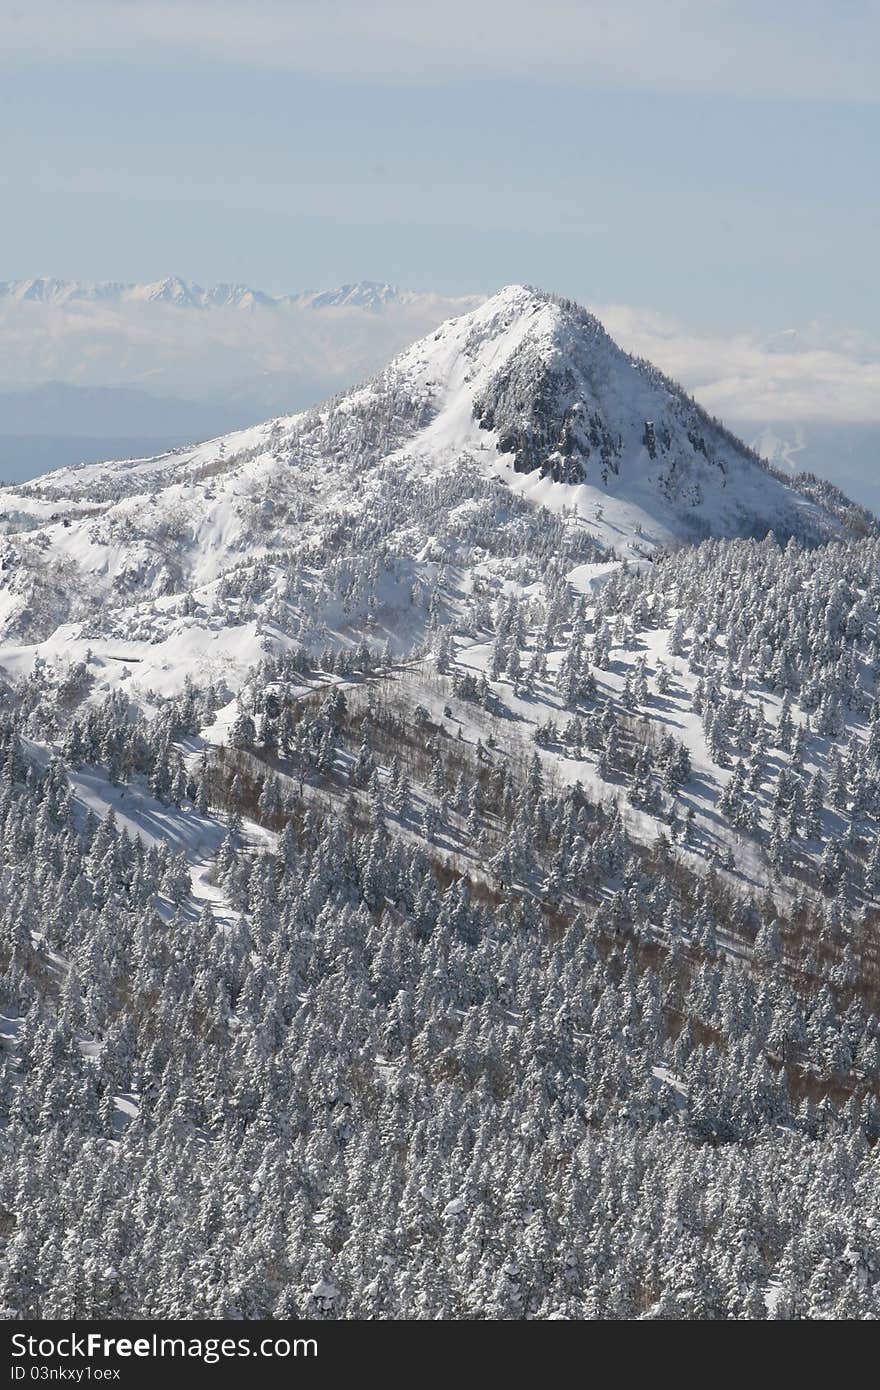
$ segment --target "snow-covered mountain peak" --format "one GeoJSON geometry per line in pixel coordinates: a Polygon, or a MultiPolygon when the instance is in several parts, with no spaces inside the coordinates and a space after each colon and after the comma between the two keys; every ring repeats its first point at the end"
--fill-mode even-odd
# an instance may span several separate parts
{"type": "Polygon", "coordinates": [[[131,297],[149,302],[174,304],[179,306],[200,307],[203,301],[205,292],[199,285],[185,281],[178,276],[169,276],[159,281],[136,287],[131,297]]]}
{"type": "MultiPolygon", "coordinates": [[[[440,573],[458,573],[458,593],[468,593],[480,567],[491,561],[496,581],[514,558],[557,552],[563,565],[649,559],[657,549],[714,536],[797,537],[808,543],[873,529],[875,522],[839,497],[812,496],[772,472],[660,372],[619,350],[595,317],[571,303],[521,285],[508,286],[470,312],[448,321],[399,355],[373,380],[318,407],[155,458],[88,465],[62,470],[0,497],[0,638],[51,654],[110,641],[116,657],[125,642],[148,643],[161,671],[172,668],[178,681],[209,658],[229,667],[231,646],[247,665],[267,623],[281,640],[360,641],[365,631],[391,636],[402,650],[423,635],[429,616],[412,597],[437,589],[440,573]],[[250,647],[232,634],[250,620],[250,647]]],[[[179,296],[182,282],[160,282],[156,294],[179,296]]],[[[442,599],[456,611],[460,597],[442,599]]]]}
{"type": "Polygon", "coordinates": [[[405,447],[417,456],[442,465],[455,451],[493,457],[492,466],[513,487],[553,510],[572,509],[588,522],[600,540],[618,550],[650,550],[673,541],[735,535],[793,535],[813,540],[840,533],[848,525],[871,529],[874,520],[829,492],[817,507],[817,492],[773,473],[760,458],[657,369],[620,349],[595,316],[572,302],[523,285],[509,285],[470,312],[449,321],[402,353],[370,388],[375,396],[421,402],[421,424],[405,447]]]}
{"type": "Polygon", "coordinates": [[[333,289],[307,292],[294,297],[296,303],[317,309],[336,308],[358,308],[378,312],[389,305],[410,303],[419,297],[416,292],[403,290],[392,284],[364,280],[353,283],[347,283],[333,289]]]}

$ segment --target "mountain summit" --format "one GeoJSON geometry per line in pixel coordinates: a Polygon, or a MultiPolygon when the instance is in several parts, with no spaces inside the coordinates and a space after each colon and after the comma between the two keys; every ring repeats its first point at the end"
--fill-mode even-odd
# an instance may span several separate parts
{"type": "MultiPolygon", "coordinates": [[[[713,536],[794,536],[813,542],[842,532],[840,518],[767,467],[757,454],[714,420],[684,391],[647,362],[635,359],[618,347],[593,315],[571,302],[515,284],[504,289],[473,312],[451,321],[398,357],[372,390],[421,404],[420,420],[431,418],[415,446],[418,453],[437,462],[462,449],[488,453],[512,486],[554,510],[572,506],[604,543],[624,551],[713,536]]],[[[860,531],[872,523],[868,515],[853,507],[847,522],[860,531]]]]}
{"type": "Polygon", "coordinates": [[[244,663],[255,656],[239,630],[249,622],[254,643],[315,640],[346,644],[382,634],[402,649],[415,642],[442,608],[451,620],[487,563],[499,573],[517,557],[559,552],[559,564],[648,559],[658,548],[713,537],[793,537],[808,544],[874,530],[874,519],[828,487],[824,498],[781,478],[657,370],[620,350],[593,316],[572,303],[520,286],[510,286],[467,315],[449,321],[397,357],[372,381],[319,407],[159,457],[64,469],[0,497],[0,636],[46,655],[104,642],[125,653],[124,643],[147,643],[151,662],[183,679],[195,662],[244,663]]]}

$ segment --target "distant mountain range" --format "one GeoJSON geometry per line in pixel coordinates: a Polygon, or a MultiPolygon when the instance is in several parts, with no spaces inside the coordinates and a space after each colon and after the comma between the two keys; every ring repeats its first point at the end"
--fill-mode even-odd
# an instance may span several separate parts
{"type": "Polygon", "coordinates": [[[253,424],[272,415],[289,414],[374,373],[393,354],[452,315],[468,311],[482,301],[482,296],[447,297],[365,280],[327,289],[273,296],[248,286],[224,284],[207,288],[174,276],[151,283],[90,282],[44,278],[0,282],[0,478],[12,481],[35,476],[50,467],[119,456],[120,452],[147,454],[253,424]]]}
{"type": "Polygon", "coordinates": [[[377,313],[392,307],[411,307],[442,302],[445,309],[463,311],[479,302],[483,296],[466,296],[451,300],[432,293],[407,290],[390,284],[363,280],[327,290],[317,290],[274,296],[242,284],[220,284],[207,288],[174,275],[158,281],[142,283],[108,281],[90,282],[43,277],[0,282],[0,302],[62,306],[77,304],[121,305],[172,305],[179,308],[202,309],[358,309],[377,313]]]}

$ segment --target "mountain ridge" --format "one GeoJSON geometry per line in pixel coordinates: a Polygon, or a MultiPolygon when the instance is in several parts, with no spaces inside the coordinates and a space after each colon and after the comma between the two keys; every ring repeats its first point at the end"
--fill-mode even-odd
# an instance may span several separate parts
{"type": "MultiPolygon", "coordinates": [[[[233,308],[248,310],[261,309],[307,308],[316,310],[339,309],[359,309],[378,312],[390,305],[406,306],[444,298],[433,292],[403,289],[390,283],[362,280],[326,289],[301,291],[276,296],[240,283],[218,283],[210,288],[174,275],[152,282],[134,282],[65,280],[54,277],[37,277],[0,282],[0,300],[47,305],[64,305],[72,303],[137,304],[161,304],[193,309],[233,308]]],[[[473,305],[485,296],[467,295],[451,300],[462,305],[473,305]]]]}

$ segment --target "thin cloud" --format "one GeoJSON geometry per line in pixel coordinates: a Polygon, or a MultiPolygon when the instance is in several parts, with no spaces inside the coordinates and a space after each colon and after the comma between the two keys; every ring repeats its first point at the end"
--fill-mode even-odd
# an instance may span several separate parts
{"type": "Polygon", "coordinates": [[[143,60],[183,57],[284,68],[333,78],[424,82],[471,76],[538,78],[633,89],[866,102],[880,101],[876,72],[880,19],[878,0],[829,6],[810,0],[712,2],[703,0],[567,0],[449,0],[442,6],[413,5],[412,0],[251,0],[72,0],[45,0],[35,5],[21,2],[6,9],[0,33],[0,53],[10,60],[70,61],[109,57],[143,60]]]}
{"type": "Polygon", "coordinates": [[[671,376],[685,385],[709,411],[727,421],[766,419],[791,420],[880,421],[880,344],[864,334],[849,332],[832,333],[818,324],[765,336],[742,334],[727,337],[697,334],[678,323],[651,312],[620,305],[598,305],[594,309],[614,338],[629,350],[652,361],[671,376]]]}

